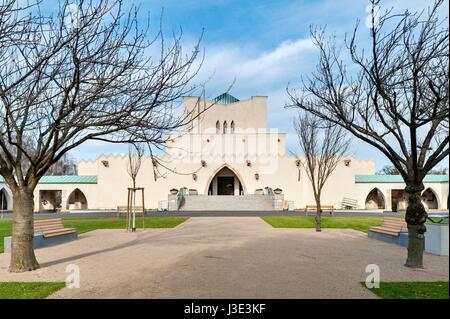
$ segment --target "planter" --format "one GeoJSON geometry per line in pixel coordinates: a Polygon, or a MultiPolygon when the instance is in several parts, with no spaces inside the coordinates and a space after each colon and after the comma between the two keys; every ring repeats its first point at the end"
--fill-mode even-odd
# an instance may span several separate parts
{"type": "Polygon", "coordinates": [[[178,190],[176,189],[171,189],[170,192],[172,195],[177,195],[178,194],[178,190]]]}
{"type": "Polygon", "coordinates": [[[274,189],[273,191],[276,195],[280,195],[282,193],[282,189],[278,188],[274,189]]]}
{"type": "Polygon", "coordinates": [[[448,256],[449,250],[449,224],[432,223],[426,225],[427,229],[425,233],[425,251],[437,255],[444,256],[448,256]]]}

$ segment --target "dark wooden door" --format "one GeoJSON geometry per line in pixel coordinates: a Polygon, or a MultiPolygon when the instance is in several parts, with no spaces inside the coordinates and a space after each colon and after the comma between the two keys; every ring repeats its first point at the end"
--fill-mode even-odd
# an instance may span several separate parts
{"type": "Polygon", "coordinates": [[[234,177],[230,177],[226,176],[227,177],[221,176],[219,176],[218,179],[218,195],[234,195],[234,177]]]}

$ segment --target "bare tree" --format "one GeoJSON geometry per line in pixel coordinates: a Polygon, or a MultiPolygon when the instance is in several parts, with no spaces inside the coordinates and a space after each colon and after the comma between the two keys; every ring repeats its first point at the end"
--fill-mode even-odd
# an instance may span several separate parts
{"type": "Polygon", "coordinates": [[[129,145],[128,154],[128,160],[127,171],[132,180],[132,185],[133,189],[136,188],[136,179],[141,167],[144,154],[144,148],[143,144],[138,143],[134,143],[129,145]]]}
{"type": "MultiPolygon", "coordinates": [[[[140,143],[130,143],[128,151],[128,160],[127,171],[132,180],[132,189],[128,188],[128,205],[132,205],[127,208],[127,228],[131,225],[128,223],[132,221],[132,231],[135,231],[136,227],[136,191],[137,193],[136,184],[136,180],[142,164],[142,160],[145,153],[144,144],[140,143]],[[132,215],[130,219],[129,211],[132,215]]],[[[143,217],[143,226],[145,222],[144,219],[144,204],[143,206],[143,217]]],[[[142,188],[142,199],[143,201],[144,191],[142,188]]]]}
{"type": "Polygon", "coordinates": [[[448,173],[448,168],[446,167],[438,167],[436,168],[435,168],[429,171],[429,174],[440,175],[447,175],[448,173]]]}
{"type": "MultiPolygon", "coordinates": [[[[377,172],[377,174],[382,175],[400,175],[400,173],[396,167],[392,165],[385,165],[382,169],[377,172]]],[[[448,168],[446,167],[435,167],[428,172],[428,174],[441,175],[447,175],[448,173],[448,168]]]]}
{"type": "Polygon", "coordinates": [[[77,166],[75,161],[73,157],[72,157],[67,153],[66,153],[54,164],[47,170],[46,175],[60,176],[63,175],[76,175],[77,173],[77,166]]]}
{"type": "Polygon", "coordinates": [[[369,50],[358,49],[356,37],[358,25],[354,29],[353,35],[347,43],[347,48],[352,65],[348,68],[341,57],[341,51],[335,44],[333,39],[326,39],[324,31],[312,28],[312,38],[320,53],[317,69],[313,74],[303,81],[302,94],[288,89],[293,105],[329,122],[342,126],[356,137],[381,151],[392,163],[402,176],[406,184],[407,209],[405,219],[408,225],[409,236],[408,255],[405,266],[416,268],[423,268],[423,258],[425,225],[427,214],[421,200],[421,193],[424,189],[423,180],[426,174],[449,155],[449,79],[449,39],[448,18],[439,15],[444,1],[438,0],[427,12],[394,14],[391,9],[379,15],[376,9],[380,1],[372,1],[372,25],[369,29],[370,39],[369,50]]]}
{"type": "Polygon", "coordinates": [[[321,203],[321,196],[324,185],[330,176],[342,159],[349,147],[350,141],[345,135],[345,130],[334,124],[330,125],[319,119],[314,117],[307,113],[301,115],[295,120],[294,125],[305,159],[300,161],[305,170],[312,187],[316,204],[316,218],[315,216],[316,231],[321,232],[321,216],[322,212],[321,203]]]}
{"type": "Polygon", "coordinates": [[[4,47],[10,45],[17,40],[22,38],[20,28],[24,28],[27,23],[29,22],[30,18],[28,17],[19,16],[20,12],[31,8],[33,5],[28,4],[28,5],[23,2],[19,5],[16,0],[2,0],[0,3],[0,46],[4,47]]]}
{"type": "Polygon", "coordinates": [[[39,268],[33,249],[33,192],[41,177],[68,152],[89,140],[104,141],[114,143],[135,143],[144,142],[150,145],[160,145],[164,143],[168,134],[193,120],[193,113],[177,112],[181,96],[190,95],[196,87],[189,84],[199,69],[193,65],[199,53],[199,42],[188,55],[182,51],[179,35],[168,41],[164,38],[162,30],[157,30],[154,38],[147,37],[150,32],[148,24],[142,28],[138,21],[136,6],[125,13],[120,0],[80,0],[60,3],[56,14],[44,17],[39,2],[23,9],[13,1],[2,2],[0,9],[0,172],[13,194],[13,227],[10,272],[20,272],[39,268]],[[29,163],[23,170],[23,162],[29,163]]]}
{"type": "Polygon", "coordinates": [[[382,169],[377,172],[378,175],[399,175],[400,173],[398,169],[395,166],[391,165],[384,165],[382,169]]]}

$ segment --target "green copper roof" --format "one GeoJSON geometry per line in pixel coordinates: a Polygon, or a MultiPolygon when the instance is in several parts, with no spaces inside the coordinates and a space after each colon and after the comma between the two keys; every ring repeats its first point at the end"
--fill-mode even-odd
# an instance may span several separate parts
{"type": "MultiPolygon", "coordinates": [[[[355,183],[404,183],[403,179],[401,175],[355,175],[355,183]]],[[[449,175],[428,175],[424,178],[424,182],[429,183],[442,183],[449,182],[449,175]]]]}
{"type": "Polygon", "coordinates": [[[97,176],[92,176],[86,175],[82,176],[74,175],[68,175],[66,176],[43,176],[40,181],[39,183],[44,184],[97,184],[97,176]]]}
{"type": "Polygon", "coordinates": [[[239,101],[240,100],[231,95],[227,93],[223,93],[215,98],[214,99],[213,101],[219,104],[223,104],[225,105],[234,103],[239,101]]]}
{"type": "MultiPolygon", "coordinates": [[[[73,175],[67,175],[65,176],[43,176],[39,182],[39,184],[97,184],[97,176],[83,175],[85,176],[73,175]]],[[[4,182],[4,180],[2,176],[0,176],[0,182],[4,182]]]]}

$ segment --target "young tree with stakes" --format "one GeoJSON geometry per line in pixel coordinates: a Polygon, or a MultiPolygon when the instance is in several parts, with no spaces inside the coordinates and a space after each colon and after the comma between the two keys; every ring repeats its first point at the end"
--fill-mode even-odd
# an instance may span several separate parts
{"type": "Polygon", "coordinates": [[[194,62],[199,54],[199,44],[187,55],[182,50],[179,36],[174,36],[173,41],[166,42],[160,29],[151,40],[147,36],[150,32],[148,24],[141,28],[137,15],[138,8],[134,7],[125,13],[121,0],[90,0],[66,1],[60,4],[55,15],[43,16],[39,1],[26,7],[20,7],[22,2],[5,0],[0,5],[0,172],[13,195],[13,224],[11,260],[9,270],[13,272],[29,271],[39,267],[33,248],[33,218],[34,202],[33,193],[41,177],[68,152],[90,140],[103,141],[114,143],[147,143],[151,145],[163,145],[169,133],[193,120],[193,115],[176,111],[180,98],[185,95],[191,95],[196,87],[189,85],[201,64],[195,67],[194,62]]]}
{"type": "Polygon", "coordinates": [[[369,29],[370,41],[368,50],[359,50],[357,43],[357,25],[347,45],[352,68],[346,66],[333,39],[327,40],[323,31],[312,28],[312,39],[319,51],[319,60],[316,71],[303,82],[301,93],[287,89],[293,105],[324,120],[341,126],[358,138],[381,151],[392,163],[403,178],[406,185],[405,190],[407,201],[406,219],[409,235],[408,254],[405,266],[415,268],[423,268],[424,237],[427,214],[421,200],[421,193],[424,189],[423,182],[425,175],[449,155],[449,35],[448,20],[444,2],[440,0],[426,11],[419,13],[405,12],[401,14],[394,14],[391,9],[378,14],[379,1],[372,1],[371,27],[369,29]]]}
{"type": "Polygon", "coordinates": [[[145,153],[143,144],[135,143],[129,145],[128,152],[128,160],[127,171],[132,180],[132,187],[136,189],[136,179],[142,165],[142,160],[145,153]]]}
{"type": "Polygon", "coordinates": [[[316,231],[321,232],[321,216],[322,212],[321,203],[321,194],[326,182],[342,159],[349,147],[350,141],[345,135],[345,130],[334,124],[330,125],[315,117],[307,113],[299,115],[294,122],[294,126],[297,134],[299,143],[303,152],[305,159],[300,161],[305,170],[312,187],[316,205],[316,218],[315,216],[316,231]]]}
{"type": "MultiPolygon", "coordinates": [[[[128,160],[127,171],[132,180],[132,188],[128,190],[128,205],[131,205],[131,207],[127,207],[127,229],[129,226],[130,217],[128,213],[131,212],[132,216],[132,230],[135,231],[136,227],[136,191],[138,190],[136,187],[136,181],[137,177],[142,165],[143,156],[145,155],[144,145],[140,143],[134,143],[129,145],[128,152],[128,160]]],[[[142,207],[143,219],[143,225],[144,223],[144,207],[142,207]]],[[[142,195],[144,197],[144,189],[140,188],[142,195]]]]}

